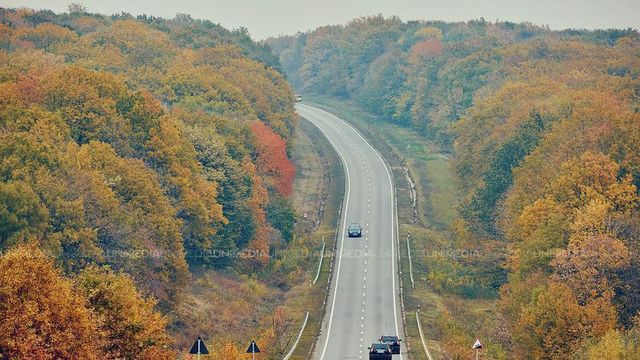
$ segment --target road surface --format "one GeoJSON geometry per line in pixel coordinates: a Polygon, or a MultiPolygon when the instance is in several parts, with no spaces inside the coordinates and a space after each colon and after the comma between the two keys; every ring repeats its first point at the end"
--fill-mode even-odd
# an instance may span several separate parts
{"type": "MultiPolygon", "coordinates": [[[[399,295],[399,282],[397,270],[396,227],[393,187],[390,171],[380,156],[358,132],[344,121],[325,111],[305,104],[296,104],[298,113],[319,128],[336,150],[345,167],[346,189],[333,274],[327,308],[320,336],[316,344],[313,358],[321,360],[356,359],[368,359],[368,347],[382,335],[397,335],[402,338],[402,321],[399,295]],[[346,228],[350,222],[360,223],[364,229],[362,238],[347,238],[346,228]]],[[[403,344],[401,355],[394,355],[394,359],[406,359],[405,348],[403,344]]]]}

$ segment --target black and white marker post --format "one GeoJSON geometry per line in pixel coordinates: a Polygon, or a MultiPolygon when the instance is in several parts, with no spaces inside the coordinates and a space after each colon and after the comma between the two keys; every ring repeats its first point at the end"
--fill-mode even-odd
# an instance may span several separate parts
{"type": "Polygon", "coordinates": [[[483,348],[483,346],[478,338],[473,345],[472,349],[475,349],[476,359],[477,360],[479,359],[479,350],[483,348]]]}
{"type": "Polygon", "coordinates": [[[207,355],[209,354],[208,350],[205,345],[204,342],[200,336],[199,336],[194,343],[191,349],[190,350],[189,354],[192,354],[197,355],[197,359],[200,360],[200,355],[207,355]]]}
{"type": "Polygon", "coordinates": [[[252,355],[252,360],[255,360],[255,353],[260,353],[260,350],[255,342],[256,341],[252,341],[247,350],[246,353],[251,353],[252,355]]]}

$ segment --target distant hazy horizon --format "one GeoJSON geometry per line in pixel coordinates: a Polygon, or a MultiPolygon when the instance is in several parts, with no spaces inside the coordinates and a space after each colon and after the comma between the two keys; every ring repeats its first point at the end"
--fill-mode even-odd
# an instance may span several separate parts
{"type": "Polygon", "coordinates": [[[454,0],[444,1],[422,0],[398,0],[394,1],[372,0],[327,0],[323,1],[305,0],[247,0],[221,1],[188,0],[178,1],[158,0],[151,4],[120,0],[102,1],[94,0],[80,1],[58,0],[9,0],[2,3],[2,7],[24,7],[65,12],[70,3],[77,2],[86,6],[89,12],[110,15],[125,12],[135,15],[144,14],[172,18],[178,13],[186,13],[197,19],[207,19],[233,29],[246,26],[254,39],[260,40],[268,37],[308,31],[323,25],[345,24],[351,19],[363,16],[382,14],[387,17],[395,15],[406,21],[415,20],[466,21],[483,17],[488,21],[530,22],[539,25],[546,25],[555,30],[570,28],[585,29],[630,28],[640,29],[640,0],[539,0],[535,2],[518,0],[454,0]]]}

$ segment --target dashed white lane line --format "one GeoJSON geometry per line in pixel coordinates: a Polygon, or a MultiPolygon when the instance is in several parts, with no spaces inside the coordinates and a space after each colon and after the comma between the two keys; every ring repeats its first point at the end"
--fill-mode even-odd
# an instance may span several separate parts
{"type": "MultiPolygon", "coordinates": [[[[361,312],[361,316],[360,329],[361,327],[360,336],[361,334],[360,343],[360,354],[362,354],[364,346],[363,342],[365,341],[363,337],[364,333],[365,308],[366,302],[366,275],[363,277],[363,286],[361,312]]],[[[365,241],[364,266],[363,270],[365,275],[367,271],[367,261],[366,257],[368,256],[368,241],[368,236],[365,236],[365,241]]],[[[363,358],[359,355],[359,359],[363,358]]],[[[368,227],[368,222],[367,225],[368,227]]]]}

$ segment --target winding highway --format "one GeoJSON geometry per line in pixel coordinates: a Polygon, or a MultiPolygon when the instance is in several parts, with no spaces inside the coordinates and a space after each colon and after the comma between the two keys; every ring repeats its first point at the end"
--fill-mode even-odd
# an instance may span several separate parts
{"type": "MultiPolygon", "coordinates": [[[[335,149],[344,165],[346,183],[345,195],[333,273],[327,307],[320,336],[316,344],[313,359],[324,360],[353,359],[368,359],[368,347],[382,335],[396,335],[403,338],[397,266],[396,229],[397,224],[394,203],[394,190],[390,171],[377,151],[349,124],[330,113],[315,107],[300,103],[296,105],[298,113],[319,128],[335,149]],[[353,222],[360,223],[364,229],[362,238],[347,238],[346,227],[353,222]]],[[[405,348],[402,343],[401,355],[393,355],[394,360],[406,358],[405,348]]]]}

